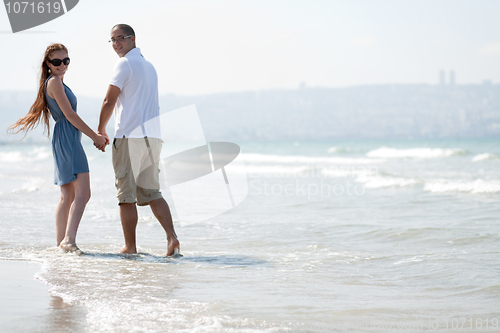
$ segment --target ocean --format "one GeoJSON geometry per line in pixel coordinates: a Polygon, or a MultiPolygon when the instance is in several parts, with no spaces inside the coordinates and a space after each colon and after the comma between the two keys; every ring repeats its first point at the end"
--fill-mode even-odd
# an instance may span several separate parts
{"type": "MultiPolygon", "coordinates": [[[[83,311],[83,320],[77,324],[66,324],[72,331],[93,332],[411,332],[431,331],[450,332],[473,331],[500,332],[500,139],[462,139],[458,140],[367,140],[307,142],[239,142],[244,163],[236,171],[247,177],[248,195],[236,207],[202,222],[186,224],[176,218],[174,222],[181,244],[182,258],[165,258],[166,246],[165,234],[147,207],[139,207],[138,255],[122,255],[117,253],[124,244],[116,199],[110,149],[105,153],[98,152],[91,144],[85,144],[90,166],[92,196],[80,225],[76,242],[86,255],[63,254],[55,246],[55,210],[60,191],[53,183],[53,163],[50,144],[0,144],[0,260],[26,260],[41,263],[35,278],[47,286],[51,294],[83,311]]],[[[192,206],[193,215],[204,208],[192,206]]]]}

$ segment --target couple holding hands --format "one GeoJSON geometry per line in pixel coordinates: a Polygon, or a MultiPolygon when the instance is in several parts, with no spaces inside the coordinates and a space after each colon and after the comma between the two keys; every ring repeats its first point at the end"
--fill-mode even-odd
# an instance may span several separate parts
{"type": "Polygon", "coordinates": [[[137,253],[136,244],[136,229],[138,218],[136,205],[148,205],[166,232],[167,240],[167,256],[180,255],[180,244],[175,233],[170,208],[160,192],[158,163],[162,144],[159,120],[158,80],[156,71],[152,64],[145,59],[135,44],[135,32],[129,25],[119,24],[112,27],[110,43],[120,58],[115,66],[106,96],[103,102],[97,131],[93,131],[77,114],[77,100],[71,89],[62,82],[70,62],[67,48],[61,44],[53,44],[47,47],[41,67],[41,75],[38,95],[28,114],[19,120],[8,129],[15,133],[32,130],[39,122],[43,122],[50,134],[49,119],[51,115],[56,122],[52,140],[52,148],[54,159],[54,182],[61,187],[61,197],[56,210],[56,232],[57,246],[68,252],[81,252],[76,245],[76,235],[83,213],[91,195],[88,163],[81,141],[81,132],[91,138],[97,148],[104,152],[106,146],[111,143],[105,129],[114,111],[115,115],[115,134],[112,144],[113,163],[120,215],[126,246],[119,252],[127,254],[137,253]],[[153,165],[140,174],[145,180],[141,184],[153,184],[145,188],[137,185],[131,165],[138,162],[137,159],[152,161],[153,165]],[[130,157],[129,144],[144,147],[143,151],[130,157]],[[138,128],[142,129],[138,135],[138,128]]]}

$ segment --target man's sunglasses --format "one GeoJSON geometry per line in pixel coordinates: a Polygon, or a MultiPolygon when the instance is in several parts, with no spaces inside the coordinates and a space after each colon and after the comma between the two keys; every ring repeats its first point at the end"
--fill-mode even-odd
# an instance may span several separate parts
{"type": "Polygon", "coordinates": [[[50,60],[49,58],[48,61],[54,66],[60,66],[63,62],[66,66],[70,64],[70,59],[71,58],[67,57],[62,60],[57,58],[50,60]]]}

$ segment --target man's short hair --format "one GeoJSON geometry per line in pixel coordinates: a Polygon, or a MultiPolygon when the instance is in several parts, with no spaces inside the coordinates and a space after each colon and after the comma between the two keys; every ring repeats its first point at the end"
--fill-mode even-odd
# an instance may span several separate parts
{"type": "Polygon", "coordinates": [[[112,30],[116,28],[121,29],[124,33],[126,35],[130,35],[135,36],[135,33],[132,27],[126,24],[116,24],[112,29],[112,30]]]}

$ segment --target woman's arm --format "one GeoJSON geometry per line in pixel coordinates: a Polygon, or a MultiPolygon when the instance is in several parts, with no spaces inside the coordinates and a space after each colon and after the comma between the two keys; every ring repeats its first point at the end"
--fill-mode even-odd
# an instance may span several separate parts
{"type": "Polygon", "coordinates": [[[59,77],[55,76],[50,79],[47,85],[47,90],[48,94],[54,98],[65,116],[70,123],[83,133],[93,140],[96,145],[101,146],[104,139],[90,128],[78,115],[76,112],[74,112],[68,99],[65,92],[63,83],[59,77]]]}

